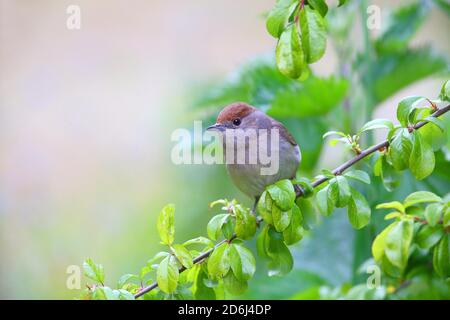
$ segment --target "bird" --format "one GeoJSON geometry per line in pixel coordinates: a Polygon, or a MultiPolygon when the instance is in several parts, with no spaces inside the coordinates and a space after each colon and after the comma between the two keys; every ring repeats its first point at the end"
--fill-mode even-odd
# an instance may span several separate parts
{"type": "Polygon", "coordinates": [[[293,137],[283,125],[257,108],[244,102],[236,102],[226,106],[219,114],[215,124],[209,126],[206,130],[218,131],[223,143],[225,163],[229,175],[232,181],[237,188],[255,201],[254,209],[261,195],[267,186],[283,179],[294,179],[301,160],[301,152],[299,146],[293,137]],[[266,153],[274,160],[278,160],[278,166],[275,171],[265,175],[263,170],[270,166],[259,157],[259,152],[266,153]],[[258,157],[257,161],[249,162],[252,145],[257,145],[258,157]],[[236,162],[239,151],[246,155],[244,163],[236,162]],[[267,137],[267,144],[258,144],[260,138],[264,137],[264,132],[268,132],[267,137]],[[255,132],[257,135],[245,134],[248,132],[255,132]],[[277,143],[272,143],[279,134],[277,143]],[[233,157],[226,158],[231,151],[233,157]],[[227,140],[230,135],[234,137],[227,140]]]}

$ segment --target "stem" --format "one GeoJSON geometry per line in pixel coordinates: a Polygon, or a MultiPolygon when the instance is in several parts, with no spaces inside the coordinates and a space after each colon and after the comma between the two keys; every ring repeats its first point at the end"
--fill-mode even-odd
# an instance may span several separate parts
{"type": "MultiPolygon", "coordinates": [[[[336,168],[332,171],[335,176],[342,174],[345,170],[349,168],[356,163],[373,153],[381,149],[385,148],[389,146],[389,141],[385,140],[363,151],[359,154],[336,168]]],[[[195,264],[203,262],[216,248],[224,243],[232,241],[237,237],[235,233],[230,239],[226,239],[219,242],[212,248],[193,259],[193,263],[195,264]]],[[[136,298],[138,298],[154,289],[158,287],[157,281],[144,288],[143,288],[133,296],[136,298]]],[[[436,110],[430,117],[438,117],[449,111],[450,111],[450,104],[445,107],[436,110]]],[[[324,176],[323,175],[312,183],[312,187],[316,187],[331,179],[324,176]]],[[[415,130],[419,129],[429,123],[425,121],[418,122],[413,128],[415,130]]],[[[296,198],[300,198],[303,194],[301,190],[296,191],[296,198]]],[[[183,272],[187,269],[183,266],[179,268],[179,273],[183,272]]],[[[257,219],[258,224],[263,220],[257,219]]]]}
{"type": "MultiPolygon", "coordinates": [[[[381,149],[387,148],[389,145],[389,140],[384,141],[379,143],[363,151],[358,155],[339,166],[331,172],[335,175],[339,175],[343,173],[347,169],[364,158],[377,151],[381,149]]],[[[430,116],[434,117],[438,117],[443,114],[450,110],[450,105],[447,105],[445,108],[439,109],[430,116]]],[[[316,187],[330,179],[322,175],[322,177],[312,183],[312,187],[316,187]]],[[[413,129],[416,130],[422,127],[428,123],[424,121],[421,121],[414,126],[413,129]]]]}
{"type": "Polygon", "coordinates": [[[294,18],[294,23],[297,24],[299,20],[299,15],[301,10],[303,9],[305,0],[299,0],[299,9],[297,13],[294,18]]]}

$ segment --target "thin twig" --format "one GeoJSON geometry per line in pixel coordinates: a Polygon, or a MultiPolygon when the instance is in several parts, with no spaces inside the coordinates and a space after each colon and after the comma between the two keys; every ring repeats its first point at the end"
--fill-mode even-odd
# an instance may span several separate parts
{"type": "MultiPolygon", "coordinates": [[[[379,150],[386,149],[389,145],[389,140],[385,140],[363,151],[359,154],[353,158],[347,161],[333,170],[332,173],[335,175],[340,175],[346,170],[361,160],[373,153],[379,150]]],[[[231,239],[227,239],[223,240],[218,243],[212,248],[193,259],[193,263],[196,264],[201,262],[205,260],[214,250],[216,248],[226,242],[232,241],[236,238],[236,234],[234,234],[231,239]]],[[[158,285],[156,281],[148,286],[143,288],[138,292],[134,296],[136,299],[154,289],[158,287],[158,285]]],[[[430,117],[438,117],[449,111],[450,111],[450,105],[446,105],[448,106],[436,110],[430,117]]],[[[312,187],[316,187],[320,185],[330,179],[330,178],[323,176],[320,177],[312,183],[312,187]]],[[[413,129],[416,130],[422,127],[429,122],[422,121],[413,126],[413,129]]],[[[302,196],[302,191],[297,191],[297,198],[302,196]]],[[[186,270],[186,269],[183,265],[179,270],[180,273],[186,270]]]]}

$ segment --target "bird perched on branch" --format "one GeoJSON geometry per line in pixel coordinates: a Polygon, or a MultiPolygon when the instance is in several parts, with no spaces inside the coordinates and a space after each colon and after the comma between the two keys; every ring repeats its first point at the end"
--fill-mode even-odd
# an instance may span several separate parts
{"type": "Polygon", "coordinates": [[[272,118],[256,108],[243,102],[236,102],[225,107],[218,115],[216,123],[206,129],[219,131],[223,142],[225,163],[229,174],[235,186],[244,193],[257,201],[259,197],[263,192],[265,187],[282,179],[290,179],[294,178],[301,159],[300,149],[293,137],[282,124],[272,118]]]}

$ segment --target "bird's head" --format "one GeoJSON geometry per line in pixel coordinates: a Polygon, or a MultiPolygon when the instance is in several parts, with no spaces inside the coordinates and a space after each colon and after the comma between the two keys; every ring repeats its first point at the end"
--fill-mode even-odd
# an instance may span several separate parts
{"type": "Polygon", "coordinates": [[[218,115],[217,120],[215,124],[207,128],[207,130],[213,130],[224,131],[227,129],[245,129],[250,115],[251,115],[257,110],[255,107],[251,106],[246,103],[242,102],[236,102],[225,107],[218,115]]]}

